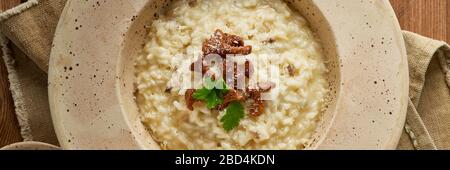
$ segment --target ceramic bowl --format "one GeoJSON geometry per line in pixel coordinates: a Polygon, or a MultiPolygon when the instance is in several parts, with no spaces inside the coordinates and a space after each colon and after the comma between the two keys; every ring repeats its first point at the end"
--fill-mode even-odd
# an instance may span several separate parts
{"type": "MultiPolygon", "coordinates": [[[[62,148],[67,149],[159,149],[159,147],[146,130],[141,122],[134,98],[134,59],[142,48],[146,35],[146,25],[150,25],[157,11],[167,5],[171,1],[157,0],[131,0],[97,1],[68,1],[64,10],[57,28],[52,50],[49,68],[49,90],[50,106],[55,129],[62,148]]],[[[330,83],[330,104],[315,133],[313,144],[307,149],[395,149],[405,121],[408,96],[408,73],[406,51],[400,28],[392,8],[387,0],[348,0],[344,1],[310,0],[288,0],[290,5],[299,11],[309,21],[312,28],[318,35],[324,47],[329,73],[327,77],[330,83]]]]}
{"type": "Polygon", "coordinates": [[[4,147],[0,149],[1,150],[60,150],[60,148],[56,146],[45,143],[37,142],[18,142],[20,143],[15,143],[4,147]]]}

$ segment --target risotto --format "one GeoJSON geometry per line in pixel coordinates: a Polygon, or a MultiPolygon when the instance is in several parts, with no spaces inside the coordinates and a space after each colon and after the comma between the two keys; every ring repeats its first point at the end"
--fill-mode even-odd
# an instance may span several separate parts
{"type": "Polygon", "coordinates": [[[136,61],[136,101],[141,114],[143,123],[162,149],[303,149],[309,145],[319,119],[325,108],[328,85],[325,75],[327,71],[321,46],[305,19],[281,0],[247,0],[243,1],[221,0],[179,0],[172,3],[152,24],[149,29],[148,41],[136,61]],[[230,117],[240,121],[231,128],[225,128],[225,118],[236,102],[225,109],[215,109],[225,102],[217,92],[218,103],[211,108],[209,103],[197,103],[190,107],[187,99],[189,88],[193,88],[196,80],[191,69],[192,63],[204,54],[205,41],[212,41],[212,34],[221,38],[225,35],[236,38],[230,42],[231,47],[239,46],[246,49],[242,57],[254,62],[252,72],[259,82],[271,82],[276,85],[267,90],[267,99],[261,102],[261,112],[256,115],[249,104],[241,102],[245,112],[241,117],[230,117]],[[195,81],[191,85],[190,80],[195,81]]]}

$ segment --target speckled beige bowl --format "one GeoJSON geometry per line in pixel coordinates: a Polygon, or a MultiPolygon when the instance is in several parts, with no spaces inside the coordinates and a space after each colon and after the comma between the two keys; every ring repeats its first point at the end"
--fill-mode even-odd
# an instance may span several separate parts
{"type": "Polygon", "coordinates": [[[12,144],[4,147],[0,149],[1,150],[60,150],[60,148],[56,146],[45,143],[38,142],[34,142],[30,141],[32,142],[21,142],[12,144]]]}
{"type": "MultiPolygon", "coordinates": [[[[134,84],[134,58],[141,49],[146,35],[145,25],[149,25],[153,19],[155,11],[167,5],[171,1],[151,0],[130,0],[96,1],[68,1],[58,26],[51,55],[49,75],[49,94],[52,116],[57,135],[63,149],[160,149],[140,122],[137,107],[133,100],[134,84]]],[[[328,76],[331,85],[330,104],[315,134],[314,143],[307,149],[394,149],[398,142],[405,120],[408,90],[408,72],[405,48],[400,29],[392,8],[387,0],[338,0],[334,1],[324,0],[289,0],[290,4],[301,12],[310,22],[312,28],[320,35],[328,61],[327,65],[331,72],[328,76]]]]}

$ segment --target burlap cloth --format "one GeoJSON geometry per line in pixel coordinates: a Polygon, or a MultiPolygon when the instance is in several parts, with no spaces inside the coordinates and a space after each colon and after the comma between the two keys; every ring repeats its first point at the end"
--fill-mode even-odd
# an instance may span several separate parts
{"type": "MultiPolygon", "coordinates": [[[[66,0],[33,0],[0,14],[0,31],[7,38],[3,38],[3,57],[6,63],[17,114],[23,138],[27,141],[38,141],[58,145],[54,132],[49,111],[47,91],[47,76],[48,62],[54,31],[66,0]]],[[[405,31],[404,36],[408,55],[410,74],[410,98],[405,129],[397,149],[450,149],[450,47],[444,42],[438,41],[405,31]]]]}

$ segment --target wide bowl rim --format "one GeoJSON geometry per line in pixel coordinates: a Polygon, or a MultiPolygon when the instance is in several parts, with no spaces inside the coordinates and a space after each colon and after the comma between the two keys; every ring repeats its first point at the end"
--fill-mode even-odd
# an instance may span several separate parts
{"type": "MultiPolygon", "coordinates": [[[[57,113],[55,103],[56,105],[58,99],[53,97],[55,91],[55,87],[50,84],[55,84],[55,81],[51,79],[51,77],[60,76],[57,72],[55,66],[52,66],[56,64],[55,58],[59,57],[60,53],[52,49],[51,58],[49,68],[49,97],[50,103],[51,113],[55,128],[56,133],[62,147],[65,148],[74,148],[73,144],[67,141],[67,127],[65,127],[60,113],[57,113]]],[[[381,148],[388,149],[394,149],[398,143],[403,128],[396,128],[392,134],[393,134],[389,140],[390,140],[386,146],[382,146],[381,148]]],[[[400,25],[399,24],[397,18],[393,17],[392,21],[394,25],[394,29],[399,33],[395,34],[397,41],[403,41],[403,37],[401,35],[400,25]]],[[[383,0],[381,3],[387,10],[390,16],[395,16],[395,14],[392,8],[387,0],[383,0]]],[[[399,124],[403,124],[406,119],[406,110],[407,104],[403,105],[399,114],[403,114],[404,116],[398,120],[399,124]]],[[[63,17],[69,14],[70,3],[67,3],[65,7],[61,16],[63,17]]],[[[402,57],[406,57],[406,49],[403,43],[399,45],[402,57]]],[[[407,100],[407,88],[402,90],[402,96],[400,100],[407,100]]],[[[62,32],[60,25],[63,25],[64,19],[61,19],[58,24],[57,32],[62,32]]],[[[408,85],[408,76],[406,76],[402,86],[407,87],[408,85]]],[[[55,39],[61,39],[59,34],[55,35],[55,39]]],[[[141,148],[146,148],[139,144],[135,144],[141,148]]],[[[322,149],[317,147],[311,149],[322,149]]],[[[404,77],[407,72],[406,73],[402,73],[404,77]]],[[[406,64],[406,71],[408,66],[406,64]]],[[[328,133],[329,129],[325,132],[328,133]]],[[[322,144],[322,141],[318,142],[322,144]]],[[[341,90],[339,96],[342,92],[341,90]]],[[[129,121],[126,122],[129,123],[129,121]]]]}

